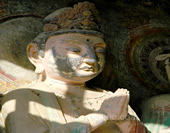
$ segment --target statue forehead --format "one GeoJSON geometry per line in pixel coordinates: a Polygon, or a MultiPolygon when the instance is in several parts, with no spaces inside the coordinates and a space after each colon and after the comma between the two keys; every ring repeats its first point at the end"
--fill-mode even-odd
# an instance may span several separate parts
{"type": "Polygon", "coordinates": [[[91,43],[95,42],[93,43],[100,42],[98,43],[104,42],[103,38],[99,37],[101,36],[91,35],[76,33],[70,33],[68,34],[63,34],[50,36],[47,40],[46,43],[51,42],[59,41],[60,43],[63,42],[63,43],[66,42],[76,42],[74,43],[78,42],[76,43],[80,42],[87,43],[91,43]]]}
{"type": "Polygon", "coordinates": [[[44,32],[38,35],[32,42],[32,43],[36,43],[38,46],[39,50],[39,54],[42,56],[44,55],[44,51],[46,46],[47,40],[50,40],[48,39],[54,36],[66,35],[71,34],[80,34],[88,36],[93,36],[97,38],[97,37],[101,39],[104,42],[103,40],[104,36],[101,32],[96,31],[92,30],[82,30],[76,29],[73,29],[69,30],[64,30],[52,32],[44,32]]]}

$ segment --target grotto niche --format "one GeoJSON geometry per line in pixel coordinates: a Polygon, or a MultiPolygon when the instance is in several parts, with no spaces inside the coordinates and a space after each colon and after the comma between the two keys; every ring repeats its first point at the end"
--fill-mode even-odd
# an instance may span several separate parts
{"type": "MultiPolygon", "coordinates": [[[[127,88],[130,92],[130,104],[140,118],[147,123],[148,118],[153,119],[152,116],[148,116],[148,114],[142,115],[142,112],[149,112],[159,114],[163,110],[169,111],[169,103],[166,101],[170,101],[168,98],[170,90],[169,73],[169,55],[170,51],[169,36],[169,11],[167,10],[170,5],[168,1],[147,1],[117,0],[113,1],[105,0],[93,0],[92,2],[94,3],[99,11],[101,20],[101,29],[105,36],[105,40],[108,46],[106,50],[107,55],[105,67],[102,73],[87,83],[88,86],[102,88],[114,92],[118,88],[127,88]],[[147,108],[154,104],[154,108],[146,110],[146,107],[141,103],[146,103],[147,108]],[[161,101],[165,101],[164,107],[160,108],[161,101]],[[163,99],[153,104],[158,99],[162,99],[163,96],[163,99]],[[152,102],[146,101],[150,98],[152,102]]],[[[26,53],[26,47],[28,43],[40,33],[42,32],[43,20],[46,16],[57,9],[71,6],[80,1],[78,0],[60,0],[56,2],[55,0],[37,2],[33,0],[29,1],[9,0],[0,0],[0,32],[1,30],[0,38],[0,91],[2,95],[15,88],[21,85],[30,83],[31,81],[36,79],[38,77],[33,73],[34,68],[28,60],[26,53]]],[[[159,125],[163,122],[161,119],[157,124],[159,125]]],[[[156,124],[154,120],[149,122],[156,124]]],[[[165,127],[169,126],[165,121],[165,127]]],[[[164,116],[167,117],[168,113],[164,116]]]]}

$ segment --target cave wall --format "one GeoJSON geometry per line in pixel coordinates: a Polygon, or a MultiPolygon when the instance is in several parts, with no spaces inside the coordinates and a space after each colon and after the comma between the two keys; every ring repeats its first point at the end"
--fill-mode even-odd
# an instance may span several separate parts
{"type": "MultiPolygon", "coordinates": [[[[106,0],[91,0],[96,6],[99,11],[102,21],[100,26],[105,35],[105,39],[108,45],[106,63],[104,71],[97,77],[87,83],[90,86],[98,87],[109,90],[114,91],[118,88],[127,88],[131,94],[131,99],[130,103],[140,115],[140,104],[145,99],[152,96],[170,92],[170,83],[167,78],[164,61],[155,61],[156,56],[163,54],[169,54],[170,46],[170,42],[169,38],[170,34],[170,18],[168,8],[170,4],[169,0],[149,1],[144,0],[140,1],[126,0],[116,0],[112,1],[106,0]]],[[[28,1],[24,0],[0,0],[0,48],[0,68],[7,74],[6,77],[13,77],[10,82],[8,81],[4,81],[10,83],[16,80],[26,79],[31,80],[37,78],[33,71],[34,67],[29,62],[26,55],[26,46],[35,36],[42,32],[43,22],[43,18],[52,12],[60,8],[74,5],[74,4],[84,0],[51,0],[47,1],[43,0],[39,1],[32,0],[28,1]]],[[[2,72],[0,79],[4,78],[2,72]]],[[[1,85],[5,83],[1,81],[1,85]]]]}

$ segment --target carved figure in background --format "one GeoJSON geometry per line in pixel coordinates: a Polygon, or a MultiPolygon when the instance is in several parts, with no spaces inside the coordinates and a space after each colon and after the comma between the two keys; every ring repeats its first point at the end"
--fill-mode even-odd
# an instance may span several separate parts
{"type": "Polygon", "coordinates": [[[148,99],[143,102],[142,109],[142,120],[145,124],[145,125],[151,133],[169,133],[170,131],[170,94],[164,94],[156,96],[155,96],[148,99]]]}
{"type": "Polygon", "coordinates": [[[170,64],[169,60],[170,58],[170,54],[168,53],[169,54],[164,54],[156,56],[156,60],[159,61],[164,61],[165,63],[165,68],[167,75],[169,83],[170,81],[170,64]]]}
{"type": "Polygon", "coordinates": [[[95,6],[87,1],[76,5],[72,8],[66,8],[59,10],[48,16],[44,19],[48,23],[44,27],[44,32],[34,39],[34,41],[28,45],[27,50],[29,60],[34,64],[36,68],[35,72],[39,75],[39,81],[32,84],[10,92],[3,98],[2,114],[7,133],[61,133],[59,132],[68,133],[85,133],[89,132],[104,133],[122,132],[127,133],[139,132],[143,133],[146,132],[144,126],[133,116],[129,114],[130,106],[128,109],[129,97],[129,92],[125,89],[118,89],[115,93],[109,92],[99,89],[94,89],[88,88],[85,84],[85,82],[95,77],[103,70],[105,59],[105,53],[106,45],[103,39],[103,36],[99,29],[97,24],[99,20],[95,6]]]}

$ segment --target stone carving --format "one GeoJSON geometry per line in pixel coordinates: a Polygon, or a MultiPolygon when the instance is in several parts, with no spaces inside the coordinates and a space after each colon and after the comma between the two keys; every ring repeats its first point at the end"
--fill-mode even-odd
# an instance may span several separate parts
{"type": "Polygon", "coordinates": [[[152,97],[143,102],[142,109],[142,120],[145,124],[149,131],[153,133],[166,133],[170,132],[170,100],[170,94],[163,94],[165,95],[160,95],[152,97]]]}
{"type": "Polygon", "coordinates": [[[132,133],[138,132],[144,133],[146,130],[133,111],[128,105],[129,101],[129,92],[125,89],[119,89],[114,93],[95,88],[96,89],[88,88],[85,84],[85,82],[97,76],[103,69],[105,61],[105,54],[106,44],[104,41],[102,33],[99,30],[98,24],[99,20],[97,15],[97,11],[94,5],[88,2],[82,2],[84,3],[79,3],[72,8],[67,8],[56,13],[57,16],[52,15],[44,20],[48,23],[44,27],[44,32],[35,38],[27,47],[27,51],[28,57],[31,62],[36,68],[35,72],[40,76],[37,82],[31,84],[12,91],[5,95],[2,101],[2,115],[3,123],[8,133],[63,133],[85,133],[89,132],[98,133],[111,133],[115,132],[132,133]]]}
{"type": "Polygon", "coordinates": [[[168,80],[170,83],[170,64],[169,60],[170,56],[170,53],[166,54],[163,54],[156,56],[156,60],[159,61],[164,61],[165,65],[166,75],[167,73],[168,80]]]}
{"type": "Polygon", "coordinates": [[[130,47],[131,47],[129,51],[134,56],[128,56],[130,64],[132,69],[131,70],[138,80],[149,89],[153,89],[156,91],[165,93],[170,91],[169,90],[170,85],[169,76],[170,71],[169,68],[169,61],[170,45],[170,41],[168,37],[169,33],[169,32],[163,30],[163,32],[156,31],[146,36],[146,35],[141,36],[138,42],[132,42],[130,47]]]}

